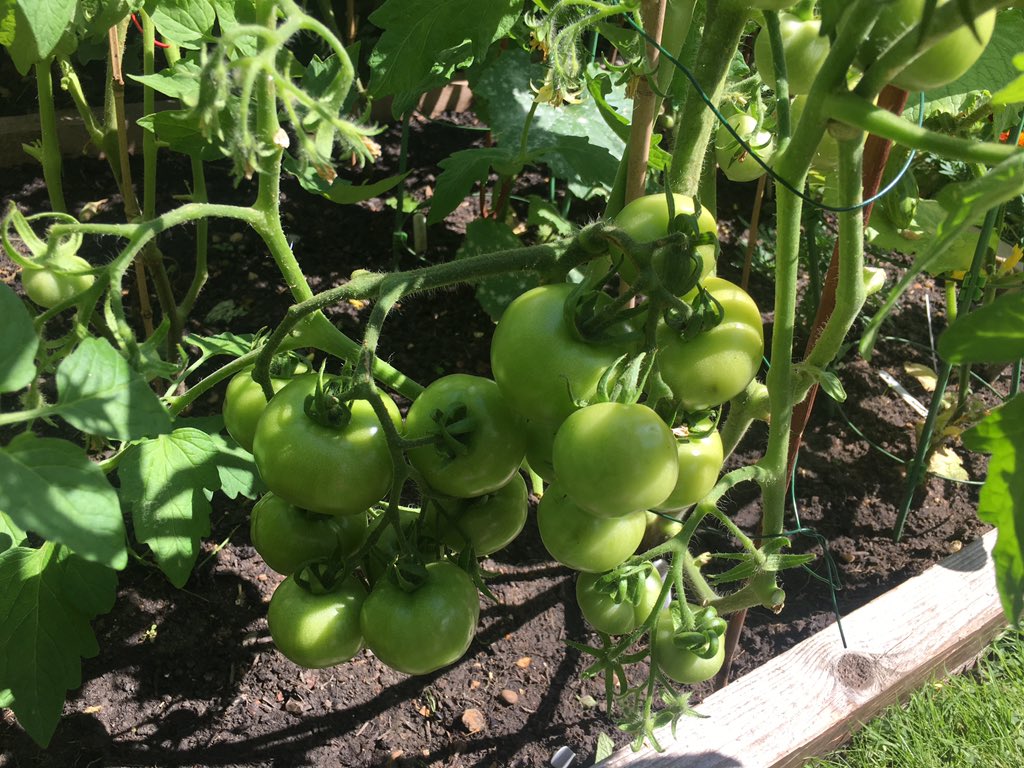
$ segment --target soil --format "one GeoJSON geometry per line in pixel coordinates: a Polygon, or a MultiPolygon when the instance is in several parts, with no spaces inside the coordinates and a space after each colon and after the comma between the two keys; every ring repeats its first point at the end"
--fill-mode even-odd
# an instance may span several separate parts
{"type": "MultiPolygon", "coordinates": [[[[572,574],[546,556],[532,520],[517,541],[485,562],[498,604],[484,603],[479,632],[467,655],[450,669],[412,679],[386,668],[365,651],[350,663],[320,671],[303,670],[277,654],[266,631],[265,608],[280,577],[267,568],[249,542],[247,518],[251,502],[231,502],[217,495],[211,536],[187,587],[175,590],[157,570],[133,563],[122,575],[116,608],[93,622],[101,653],[83,662],[83,685],[68,695],[64,716],[47,750],[35,746],[5,711],[0,727],[0,766],[293,766],[300,765],[469,767],[545,766],[557,748],[568,745],[584,765],[591,764],[599,733],[627,743],[603,712],[601,681],[579,679],[586,660],[564,641],[593,639],[575,607],[572,574]]],[[[916,284],[889,326],[909,342],[884,341],[870,364],[850,353],[837,370],[849,397],[841,407],[820,396],[796,473],[791,525],[815,532],[793,536],[794,550],[830,556],[842,587],[834,594],[840,614],[847,614],[981,534],[983,527],[975,517],[977,487],[932,477],[918,496],[901,543],[890,541],[905,480],[898,458],[912,455],[916,414],[879,376],[886,370],[926,403],[929,395],[903,368],[908,360],[931,365],[925,297],[943,306],[933,285],[916,284]]],[[[285,228],[295,235],[294,247],[315,291],[336,284],[357,268],[390,269],[393,210],[379,200],[343,208],[284,184],[285,228]]],[[[465,287],[404,303],[386,327],[382,355],[421,382],[456,370],[487,374],[491,323],[465,287]]],[[[254,331],[279,319],[291,302],[260,242],[240,228],[212,221],[211,276],[194,314],[193,332],[254,331]]],[[[751,609],[733,666],[740,675],[836,621],[822,557],[811,572],[797,570],[782,576],[788,602],[781,614],[751,609]]],[[[439,159],[479,139],[481,134],[442,120],[412,125],[410,192],[422,196],[433,183],[439,159]]],[[[107,166],[99,160],[84,158],[66,164],[67,197],[73,212],[106,196],[107,166]]],[[[719,272],[735,279],[741,265],[746,192],[720,211],[726,234],[719,272]]],[[[6,171],[5,197],[29,212],[47,209],[45,190],[36,168],[28,166],[6,171]]],[[[453,257],[466,222],[478,213],[474,197],[444,226],[430,229],[429,262],[453,257]]],[[[177,285],[188,284],[194,232],[186,227],[160,241],[177,285]]],[[[727,499],[729,511],[746,531],[756,532],[759,509],[753,494],[742,488],[727,499]]],[[[236,189],[216,170],[209,177],[212,200],[251,199],[255,185],[244,182],[236,189]]],[[[187,165],[168,157],[161,183],[167,208],[188,177],[187,165]]],[[[345,331],[357,336],[366,310],[347,304],[331,314],[345,331]]],[[[765,430],[754,428],[732,461],[736,464],[754,461],[765,430]]],[[[770,306],[771,280],[756,272],[752,290],[761,306],[770,306]]],[[[121,201],[114,196],[99,204],[100,217],[118,220],[121,201]]],[[[720,531],[709,529],[700,534],[707,550],[729,545],[720,531]]],[[[984,458],[964,456],[971,478],[984,476],[984,458]]],[[[115,245],[101,240],[89,257],[102,260],[115,245]]],[[[399,267],[417,266],[419,258],[402,254],[399,267]]],[[[399,145],[394,131],[379,142],[386,148],[399,145]]],[[[0,273],[10,283],[16,270],[6,261],[0,273]]],[[[199,406],[216,412],[218,393],[199,406]]],[[[524,183],[547,189],[541,177],[527,177],[524,183]]],[[[694,701],[711,691],[706,684],[698,689],[694,701]]],[[[385,156],[383,175],[397,160],[385,156]]]]}

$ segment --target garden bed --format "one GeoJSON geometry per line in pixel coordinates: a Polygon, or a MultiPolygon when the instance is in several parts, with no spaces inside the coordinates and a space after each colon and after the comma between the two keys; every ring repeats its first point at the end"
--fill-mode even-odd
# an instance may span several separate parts
{"type": "MultiPolygon", "coordinates": [[[[266,604],[280,578],[266,567],[248,542],[248,504],[217,495],[207,551],[184,590],[175,590],[157,570],[133,563],[123,575],[115,611],[94,621],[101,653],[83,664],[83,687],[72,693],[49,750],[38,749],[10,720],[0,724],[3,762],[12,766],[159,765],[249,766],[338,764],[348,766],[541,766],[564,744],[588,762],[601,732],[625,743],[597,705],[603,692],[599,682],[578,680],[585,661],[563,641],[589,637],[575,603],[572,574],[549,559],[531,521],[518,541],[486,562],[499,604],[484,604],[479,633],[467,656],[449,670],[411,679],[385,668],[364,651],[351,663],[323,671],[304,671],[275,652],[266,630],[266,604]]],[[[800,457],[794,492],[802,524],[823,536],[843,584],[836,597],[840,613],[849,613],[980,536],[975,487],[930,478],[899,545],[889,540],[903,488],[902,466],[857,435],[903,458],[912,454],[916,415],[877,374],[886,370],[922,398],[928,397],[903,370],[905,360],[931,363],[929,354],[906,342],[883,342],[870,365],[849,355],[839,372],[849,397],[841,410],[821,397],[800,457]]],[[[418,258],[404,254],[393,264],[390,244],[394,212],[380,200],[341,208],[284,185],[285,227],[315,291],[337,283],[358,268],[416,267],[418,258]]],[[[466,288],[403,303],[386,326],[380,356],[424,383],[447,372],[489,373],[488,348],[492,324],[466,288]]],[[[291,301],[260,241],[239,227],[212,221],[211,280],[199,300],[194,331],[255,330],[279,320],[291,301]],[[256,288],[243,300],[237,289],[240,278],[256,288]]],[[[743,675],[835,621],[830,589],[808,572],[785,572],[787,603],[782,614],[751,610],[734,665],[734,674],[743,675]]],[[[438,161],[481,136],[449,122],[413,125],[409,190],[421,196],[432,186],[438,161]]],[[[86,157],[66,167],[66,192],[72,212],[108,194],[107,166],[86,157]]],[[[932,284],[915,285],[891,322],[905,340],[928,344],[925,297],[942,306],[932,284]]],[[[8,170],[5,194],[26,211],[46,210],[46,192],[36,167],[8,170]]],[[[477,203],[470,198],[445,227],[432,228],[427,261],[451,259],[477,203]]],[[[193,229],[179,229],[159,242],[179,285],[189,281],[193,229]]],[[[741,489],[726,500],[738,524],[753,532],[760,518],[757,503],[741,489]]],[[[165,208],[182,189],[186,164],[171,158],[161,179],[165,208]]],[[[255,184],[232,185],[211,175],[211,201],[250,199],[255,184]]],[[[724,232],[742,232],[749,205],[742,199],[719,210],[724,232]]],[[[738,276],[742,251],[736,237],[725,239],[719,270],[726,277],[738,276]]],[[[328,313],[342,328],[356,336],[366,309],[347,304],[328,313]]],[[[771,281],[756,276],[751,291],[762,307],[770,307],[771,281]]],[[[113,197],[97,205],[98,216],[118,221],[121,201],[113,197]]],[[[821,541],[807,535],[794,537],[794,549],[822,553],[821,541]]],[[[966,455],[964,463],[973,479],[983,476],[984,460],[966,455]]],[[[87,256],[102,261],[115,245],[100,239],[87,256]]],[[[702,532],[708,549],[719,548],[719,532],[702,532]]],[[[0,277],[16,284],[12,264],[4,261],[0,277]]],[[[397,158],[385,157],[379,175],[393,172],[397,158]]],[[[215,395],[203,403],[200,413],[219,410],[215,395]]],[[[736,460],[751,461],[757,456],[742,446],[736,460]]],[[[747,444],[763,443],[763,433],[755,429],[747,444]]],[[[545,190],[542,178],[524,180],[545,190]]],[[[381,145],[398,147],[391,135],[381,145]]]]}

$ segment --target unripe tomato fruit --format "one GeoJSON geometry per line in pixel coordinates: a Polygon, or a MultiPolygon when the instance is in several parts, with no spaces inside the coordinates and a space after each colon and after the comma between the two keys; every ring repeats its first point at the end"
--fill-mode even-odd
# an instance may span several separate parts
{"type": "Polygon", "coordinates": [[[684,340],[664,323],[658,329],[658,367],[664,381],[686,410],[695,411],[719,405],[740,394],[754,377],[760,366],[764,348],[763,329],[758,308],[749,295],[739,287],[721,278],[712,277],[705,280],[704,287],[723,307],[723,318],[720,324],[690,340],[684,340]]]}
{"type": "Polygon", "coordinates": [[[422,585],[407,593],[389,578],[382,578],[375,585],[362,606],[361,625],[367,648],[383,663],[398,671],[412,675],[427,674],[455,662],[466,653],[474,636],[479,616],[479,599],[472,579],[459,567],[448,561],[438,561],[426,565],[426,579],[422,585]]]}
{"type": "MultiPolygon", "coordinates": [[[[669,232],[669,212],[667,199],[664,193],[657,193],[634,199],[622,208],[613,219],[636,243],[649,243],[667,236],[669,232]]],[[[702,258],[701,280],[714,273],[716,267],[717,249],[715,242],[697,247],[697,254],[702,258]]],[[[717,238],[717,223],[713,215],[701,205],[697,222],[699,232],[712,234],[717,238]]],[[[675,214],[694,214],[695,200],[687,195],[673,194],[675,214]]],[[[625,282],[630,283],[636,281],[637,271],[632,261],[612,253],[613,258],[621,262],[619,273],[625,282]]]]}
{"type": "Polygon", "coordinates": [[[21,274],[22,285],[27,297],[41,307],[50,308],[60,304],[90,287],[95,282],[95,275],[85,272],[93,268],[91,264],[83,258],[73,254],[54,259],[43,268],[25,268],[21,274]]]}
{"type": "MultiPolygon", "coordinates": [[[[992,36],[995,25],[996,10],[992,9],[976,17],[974,22],[980,41],[966,24],[943,38],[926,50],[893,78],[892,84],[909,91],[924,91],[941,87],[956,80],[967,72],[980,57],[992,36]]],[[[866,68],[895,40],[922,20],[926,0],[895,0],[884,5],[870,35],[861,48],[858,58],[860,64],[866,68]]],[[[951,0],[938,0],[937,7],[945,5],[951,0]]]]}
{"type": "Polygon", "coordinates": [[[583,616],[590,625],[599,631],[614,635],[627,634],[643,623],[657,606],[657,602],[662,586],[662,579],[656,570],[652,568],[640,589],[639,602],[635,604],[626,599],[616,603],[615,597],[597,589],[597,583],[603,574],[580,573],[576,582],[576,597],[583,616]]]}
{"type": "MultiPolygon", "coordinates": [[[[783,13],[780,17],[780,30],[785,58],[790,96],[808,93],[829,52],[830,44],[828,37],[820,35],[821,21],[816,19],[803,20],[793,14],[783,13]]],[[[775,89],[775,75],[773,58],[767,30],[763,28],[756,38],[754,47],[755,65],[765,83],[775,89]]]]}
{"type": "Polygon", "coordinates": [[[355,553],[366,539],[369,531],[366,515],[348,515],[341,517],[310,512],[295,507],[269,492],[258,501],[251,512],[250,535],[253,546],[271,569],[288,576],[306,562],[329,557],[337,550],[343,558],[355,553]]]}
{"type": "Polygon", "coordinates": [[[647,509],[662,503],[675,488],[679,467],[675,438],[671,430],[657,414],[645,405],[605,402],[588,406],[570,415],[558,430],[553,447],[553,463],[560,487],[576,504],[592,514],[602,517],[615,517],[647,509]]]}
{"type": "MultiPolygon", "coordinates": [[[[267,404],[262,388],[252,377],[252,367],[234,375],[228,383],[222,412],[227,432],[242,448],[251,453],[257,424],[267,404]]],[[[272,389],[276,393],[292,380],[292,377],[271,377],[270,381],[272,389]]]]}
{"type": "Polygon", "coordinates": [[[356,578],[350,577],[332,589],[319,593],[310,592],[298,584],[293,576],[289,576],[276,588],[270,603],[267,619],[272,639],[281,653],[298,665],[308,668],[325,668],[348,660],[355,656],[364,645],[360,627],[360,611],[366,596],[366,590],[356,578]]]}
{"type": "Polygon", "coordinates": [[[452,551],[461,552],[469,543],[477,557],[487,556],[505,547],[515,539],[525,526],[528,512],[528,494],[526,484],[522,476],[517,472],[506,485],[495,491],[474,499],[441,500],[435,503],[444,509],[433,511],[439,537],[452,551]]]}
{"type": "Polygon", "coordinates": [[[635,552],[643,537],[646,525],[646,513],[640,511],[613,518],[597,517],[580,508],[556,485],[550,485],[537,508],[537,522],[543,545],[554,559],[574,570],[599,573],[615,568],[635,552]]]}
{"type": "Polygon", "coordinates": [[[682,684],[696,684],[710,679],[716,675],[724,663],[725,643],[720,641],[716,653],[709,659],[703,658],[691,650],[677,646],[673,642],[675,630],[670,610],[666,608],[660,612],[656,627],[652,657],[661,671],[671,679],[682,684]]]}
{"type": "MultiPolygon", "coordinates": [[[[716,136],[716,159],[724,175],[730,180],[736,182],[746,182],[755,180],[764,175],[765,170],[750,153],[733,137],[724,124],[719,124],[716,136]]],[[[750,115],[739,113],[728,117],[727,121],[763,162],[769,163],[775,151],[775,142],[772,133],[766,130],[758,130],[758,120],[750,115]]]]}
{"type": "MultiPolygon", "coordinates": [[[[319,424],[305,412],[306,399],[314,394],[317,375],[304,375],[296,378],[275,395],[258,421],[253,448],[256,464],[262,478],[269,490],[295,506],[325,514],[361,514],[389,492],[393,476],[392,461],[383,430],[370,403],[364,400],[350,401],[351,419],[342,429],[319,424]]],[[[396,428],[401,428],[401,415],[393,401],[385,396],[383,401],[396,428]]]]}
{"type": "Polygon", "coordinates": [[[667,498],[656,507],[657,510],[670,512],[684,509],[702,499],[715,485],[724,462],[724,453],[720,434],[716,429],[703,437],[693,437],[677,440],[677,448],[679,471],[676,486],[667,498]]]}
{"type": "Polygon", "coordinates": [[[512,409],[528,419],[558,424],[577,408],[573,399],[593,399],[600,380],[607,368],[629,350],[626,345],[586,342],[567,325],[565,318],[565,303],[574,286],[567,284],[553,284],[538,287],[520,295],[506,309],[495,329],[490,350],[492,373],[501,393],[512,409]]]}
{"type": "Polygon", "coordinates": [[[507,484],[522,464],[526,449],[526,437],[523,430],[522,418],[511,410],[494,381],[482,377],[464,374],[453,374],[434,380],[413,402],[406,416],[406,438],[415,439],[439,434],[444,427],[435,421],[435,415],[450,419],[472,420],[472,430],[452,437],[461,448],[453,454],[445,451],[445,446],[425,445],[408,450],[408,459],[433,489],[442,494],[463,498],[479,497],[497,490],[507,484]]]}

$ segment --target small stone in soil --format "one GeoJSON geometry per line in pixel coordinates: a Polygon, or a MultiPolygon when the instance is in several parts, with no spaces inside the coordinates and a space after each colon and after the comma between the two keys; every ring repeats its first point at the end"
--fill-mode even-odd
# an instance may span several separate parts
{"type": "Polygon", "coordinates": [[[532,659],[529,657],[522,657],[516,661],[516,666],[522,669],[528,668],[532,662],[532,659]]]}
{"type": "Polygon", "coordinates": [[[305,708],[302,702],[296,699],[288,699],[285,703],[285,710],[294,715],[302,714],[305,708]]]}
{"type": "Polygon", "coordinates": [[[462,715],[461,720],[463,725],[469,733],[477,733],[483,731],[486,726],[486,721],[483,714],[479,709],[473,708],[468,708],[462,715]]]}
{"type": "Polygon", "coordinates": [[[519,695],[514,691],[509,689],[505,689],[500,692],[500,697],[502,701],[509,705],[515,705],[519,699],[519,695]]]}

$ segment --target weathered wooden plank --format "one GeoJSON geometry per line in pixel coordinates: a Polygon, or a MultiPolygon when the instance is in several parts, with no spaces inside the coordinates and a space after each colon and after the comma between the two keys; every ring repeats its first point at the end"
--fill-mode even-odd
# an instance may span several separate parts
{"type": "Polygon", "coordinates": [[[995,531],[842,619],[849,648],[844,649],[834,624],[704,700],[696,709],[704,718],[687,718],[679,722],[674,740],[668,730],[657,735],[666,752],[621,750],[598,764],[598,768],[784,768],[801,765],[810,756],[823,754],[844,741],[864,722],[934,676],[940,676],[969,662],[1006,625],[996,590],[990,552],[996,541],[995,531]]]}

